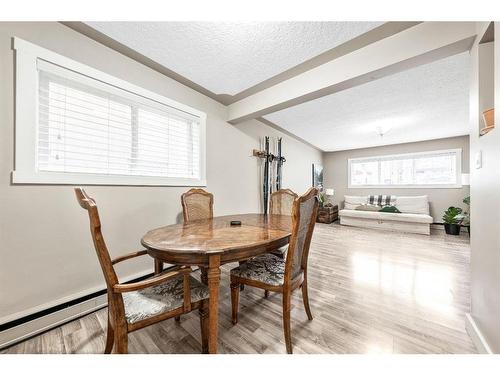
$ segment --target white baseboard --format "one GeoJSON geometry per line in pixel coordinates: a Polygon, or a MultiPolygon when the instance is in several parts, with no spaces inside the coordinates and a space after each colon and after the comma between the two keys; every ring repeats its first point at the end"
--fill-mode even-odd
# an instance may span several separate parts
{"type": "Polygon", "coordinates": [[[484,336],[479,329],[473,318],[470,314],[466,314],[465,325],[466,330],[471,338],[479,353],[484,354],[494,354],[487,342],[484,336]]]}
{"type": "Polygon", "coordinates": [[[444,231],[444,225],[436,224],[437,223],[432,223],[431,225],[431,229],[435,230],[439,230],[444,231]]]}
{"type": "MultiPolygon", "coordinates": [[[[437,230],[445,232],[444,231],[444,224],[435,223],[431,224],[431,230],[437,230]]],[[[461,227],[461,228],[460,232],[463,233],[467,234],[468,232],[466,227],[461,227]]]]}
{"type": "Polygon", "coordinates": [[[18,342],[41,333],[69,321],[107,306],[107,294],[102,295],[72,306],[63,309],[5,330],[0,333],[0,349],[14,344],[18,342]]]}

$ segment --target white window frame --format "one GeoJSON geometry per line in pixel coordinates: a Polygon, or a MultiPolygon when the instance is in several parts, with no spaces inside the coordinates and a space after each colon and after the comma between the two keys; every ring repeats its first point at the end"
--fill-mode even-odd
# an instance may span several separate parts
{"type": "Polygon", "coordinates": [[[462,188],[462,149],[456,148],[458,149],[451,149],[410,153],[384,155],[367,157],[353,158],[349,158],[347,163],[348,173],[348,189],[354,189],[381,188],[400,189],[406,189],[410,188],[415,189],[437,189],[462,188]],[[456,184],[414,184],[398,185],[394,184],[364,185],[352,185],[351,180],[351,166],[352,162],[367,161],[381,161],[385,159],[402,158],[410,158],[423,155],[430,156],[444,153],[455,153],[456,157],[456,184]]]}
{"type": "Polygon", "coordinates": [[[15,184],[110,185],[161,186],[206,186],[206,114],[200,111],[133,84],[68,58],[14,36],[14,49],[16,53],[16,69],[15,148],[15,165],[11,180],[15,184]],[[44,60],[129,92],[188,113],[200,119],[200,178],[184,178],[145,176],[111,175],[38,171],[36,167],[37,162],[38,112],[38,92],[39,78],[37,66],[37,59],[44,60]]]}

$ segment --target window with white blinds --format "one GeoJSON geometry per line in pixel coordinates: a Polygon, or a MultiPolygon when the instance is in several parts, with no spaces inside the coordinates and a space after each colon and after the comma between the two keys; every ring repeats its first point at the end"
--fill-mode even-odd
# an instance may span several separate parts
{"type": "MultiPolygon", "coordinates": [[[[66,183],[155,185],[204,185],[204,137],[205,115],[200,112],[110,76],[67,59],[67,63],[79,65],[67,67],[37,56],[35,63],[36,87],[35,99],[36,123],[31,127],[34,131],[33,182],[66,183]]],[[[30,174],[16,169],[19,179],[28,180],[30,174]]]]}
{"type": "Polygon", "coordinates": [[[424,187],[434,187],[438,188],[461,187],[461,149],[453,149],[419,153],[392,155],[373,157],[350,159],[348,161],[349,179],[349,188],[384,187],[395,187],[402,188],[409,187],[413,188],[424,187]]]}

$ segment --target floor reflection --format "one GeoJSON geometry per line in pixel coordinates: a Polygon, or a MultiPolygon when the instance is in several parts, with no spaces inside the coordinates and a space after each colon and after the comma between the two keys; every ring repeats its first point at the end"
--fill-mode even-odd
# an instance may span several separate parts
{"type": "Polygon", "coordinates": [[[381,293],[412,301],[421,307],[429,309],[442,314],[453,314],[453,299],[452,286],[454,282],[452,273],[448,266],[432,264],[427,264],[421,261],[405,259],[405,263],[399,262],[381,253],[376,255],[356,251],[352,256],[353,281],[357,284],[376,289],[381,293]]]}

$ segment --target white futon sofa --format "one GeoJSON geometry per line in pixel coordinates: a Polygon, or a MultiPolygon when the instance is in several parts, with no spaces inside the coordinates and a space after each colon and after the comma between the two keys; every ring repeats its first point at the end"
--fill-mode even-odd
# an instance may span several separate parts
{"type": "Polygon", "coordinates": [[[425,194],[424,196],[397,196],[394,205],[402,213],[393,213],[355,210],[361,205],[366,205],[368,202],[368,196],[345,196],[344,204],[344,208],[339,211],[340,223],[342,225],[387,230],[430,235],[430,226],[433,222],[433,218],[429,215],[429,205],[428,198],[425,194]]]}

